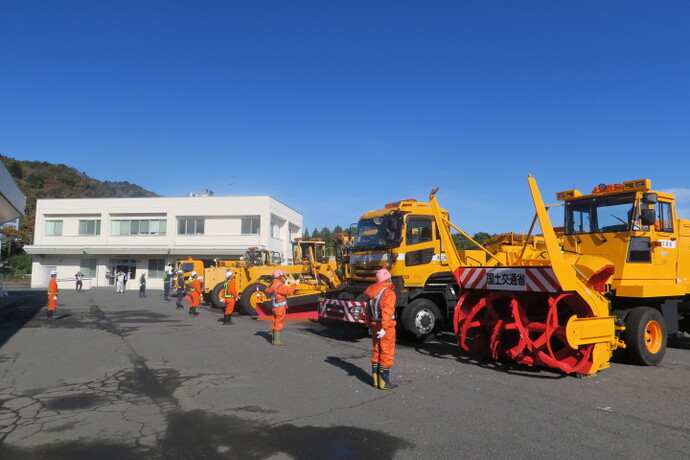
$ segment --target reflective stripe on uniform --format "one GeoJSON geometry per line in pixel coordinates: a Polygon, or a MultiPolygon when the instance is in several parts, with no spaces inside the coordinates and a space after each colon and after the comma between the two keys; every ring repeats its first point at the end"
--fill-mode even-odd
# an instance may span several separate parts
{"type": "Polygon", "coordinates": [[[225,299],[226,298],[234,298],[234,295],[228,291],[228,282],[227,280],[224,284],[225,299]]]}
{"type": "MultiPolygon", "coordinates": [[[[381,315],[380,302],[383,294],[387,287],[382,288],[378,294],[373,298],[369,300],[369,304],[371,320],[373,322],[381,322],[382,318],[381,315]]],[[[396,320],[393,316],[392,320],[396,320]]]]}

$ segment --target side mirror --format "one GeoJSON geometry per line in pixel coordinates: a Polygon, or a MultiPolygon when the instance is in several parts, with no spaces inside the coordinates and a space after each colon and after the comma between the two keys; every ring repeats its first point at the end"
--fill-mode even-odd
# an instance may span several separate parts
{"type": "Polygon", "coordinates": [[[654,209],[643,209],[641,213],[641,221],[642,225],[644,225],[651,226],[655,224],[656,218],[656,213],[654,209]]]}
{"type": "Polygon", "coordinates": [[[643,196],[642,201],[647,204],[653,204],[657,203],[658,199],[658,195],[655,193],[645,193],[643,196]]]}

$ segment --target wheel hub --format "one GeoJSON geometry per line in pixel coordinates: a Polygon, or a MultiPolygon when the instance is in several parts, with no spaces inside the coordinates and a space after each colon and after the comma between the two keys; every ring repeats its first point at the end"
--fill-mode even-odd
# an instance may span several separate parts
{"type": "Polygon", "coordinates": [[[427,310],[422,310],[416,315],[415,325],[420,332],[426,333],[430,331],[433,327],[435,321],[433,315],[427,310]]]}

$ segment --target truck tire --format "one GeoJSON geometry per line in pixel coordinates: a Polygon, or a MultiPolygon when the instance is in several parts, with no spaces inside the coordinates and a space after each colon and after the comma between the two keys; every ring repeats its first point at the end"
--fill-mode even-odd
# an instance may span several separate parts
{"type": "Polygon", "coordinates": [[[221,309],[225,309],[225,300],[224,281],[216,285],[211,292],[210,296],[211,302],[212,307],[221,309]]]}
{"type": "Polygon", "coordinates": [[[404,332],[416,341],[426,341],[435,338],[441,322],[441,315],[439,309],[433,301],[423,298],[412,300],[403,310],[401,316],[401,321],[404,332]]]}
{"type": "Polygon", "coordinates": [[[265,293],[267,286],[262,283],[252,283],[244,289],[240,302],[242,310],[248,315],[257,316],[258,314],[256,307],[258,303],[262,303],[269,297],[265,293]]]}
{"type": "Polygon", "coordinates": [[[623,339],[627,346],[626,350],[628,358],[634,363],[639,365],[654,366],[658,365],[662,360],[666,351],[667,337],[665,323],[663,317],[659,311],[650,307],[637,307],[630,311],[626,318],[625,325],[626,329],[623,332],[623,339]]]}

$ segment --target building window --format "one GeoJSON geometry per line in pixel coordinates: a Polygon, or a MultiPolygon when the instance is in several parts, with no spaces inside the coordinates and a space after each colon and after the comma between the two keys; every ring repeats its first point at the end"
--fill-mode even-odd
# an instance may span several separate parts
{"type": "Polygon", "coordinates": [[[178,220],[178,235],[204,235],[204,219],[188,218],[182,218],[178,220]]]}
{"type": "Polygon", "coordinates": [[[242,218],[242,226],[241,231],[243,235],[258,235],[260,232],[260,217],[249,217],[245,218],[242,218]]]}
{"type": "Polygon", "coordinates": [[[299,228],[289,225],[289,241],[294,241],[294,240],[297,236],[299,233],[299,228]]]}
{"type": "Polygon", "coordinates": [[[280,239],[281,237],[281,231],[284,223],[285,222],[276,218],[272,218],[271,221],[271,237],[276,239],[280,239]]]}
{"type": "Polygon", "coordinates": [[[46,236],[61,236],[62,234],[63,220],[47,220],[46,223],[46,236]]]}
{"type": "Polygon", "coordinates": [[[101,229],[101,220],[79,220],[79,235],[81,236],[96,235],[100,235],[101,229]]]}
{"type": "Polygon", "coordinates": [[[165,268],[165,259],[149,259],[148,264],[148,279],[161,278],[164,276],[165,268]]]}
{"type": "Polygon", "coordinates": [[[96,276],[96,272],[97,260],[95,259],[81,259],[80,264],[80,270],[83,275],[88,278],[92,278],[96,276]]]}
{"type": "Polygon", "coordinates": [[[154,220],[113,220],[111,223],[111,232],[113,236],[134,235],[166,235],[167,221],[162,219],[156,219],[154,220]]]}

